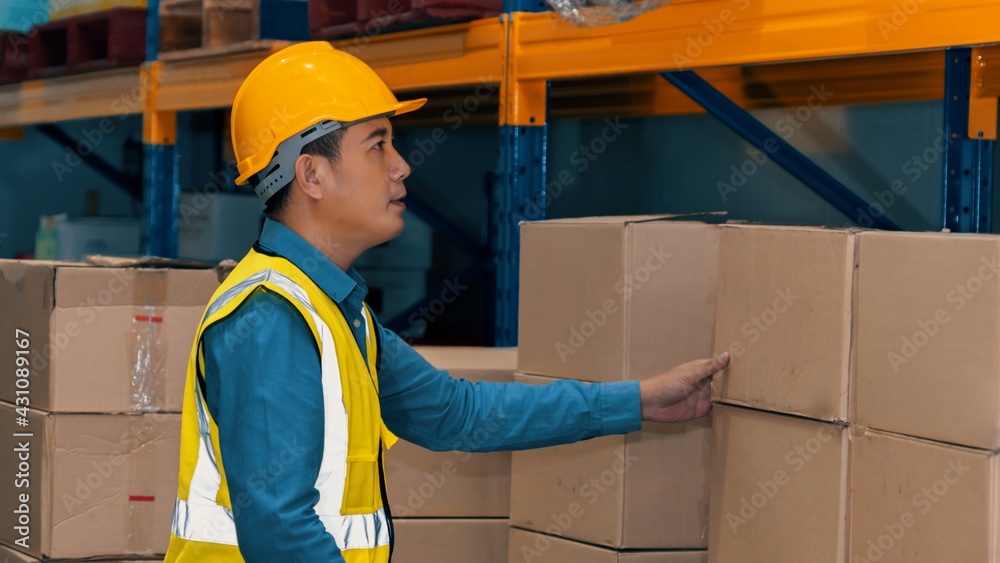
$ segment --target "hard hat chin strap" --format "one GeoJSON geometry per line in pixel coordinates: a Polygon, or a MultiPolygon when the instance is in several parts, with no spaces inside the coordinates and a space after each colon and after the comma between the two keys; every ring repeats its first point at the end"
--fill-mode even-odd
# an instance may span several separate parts
{"type": "Polygon", "coordinates": [[[301,155],[302,149],[311,142],[346,126],[340,122],[328,120],[309,127],[301,132],[286,139],[279,144],[268,166],[256,175],[251,176],[249,180],[259,198],[265,203],[276,193],[294,179],[294,163],[297,157],[301,155]]]}
{"type": "Polygon", "coordinates": [[[318,123],[283,141],[279,144],[268,166],[255,175],[251,175],[248,180],[251,184],[259,198],[265,203],[276,193],[294,179],[294,163],[297,157],[301,155],[303,148],[311,142],[335,131],[367,121],[392,116],[394,112],[375,115],[347,123],[329,120],[318,123]]]}

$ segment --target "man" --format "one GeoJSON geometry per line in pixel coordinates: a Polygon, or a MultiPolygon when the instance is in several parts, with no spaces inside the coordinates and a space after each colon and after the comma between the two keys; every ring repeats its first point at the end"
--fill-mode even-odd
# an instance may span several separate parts
{"type": "Polygon", "coordinates": [[[189,366],[182,422],[180,482],[167,562],[387,562],[392,548],[392,530],[382,473],[382,454],[400,437],[432,450],[511,450],[546,446],[641,429],[641,420],[682,421],[705,415],[711,410],[709,376],[727,365],[728,356],[688,363],[648,380],[588,385],[566,380],[544,386],[468,383],[436,370],[391,332],[381,327],[363,301],[367,286],[351,265],[362,252],[395,237],[403,230],[404,182],[411,169],[393,147],[390,117],[419,108],[426,100],[398,102],[378,76],[361,61],[321,41],[291,46],[263,61],[246,79],[233,102],[232,132],[240,173],[238,183],[250,182],[265,204],[266,221],[260,239],[213,296],[197,334],[189,366]],[[468,438],[488,422],[494,429],[486,440],[468,438]]]}

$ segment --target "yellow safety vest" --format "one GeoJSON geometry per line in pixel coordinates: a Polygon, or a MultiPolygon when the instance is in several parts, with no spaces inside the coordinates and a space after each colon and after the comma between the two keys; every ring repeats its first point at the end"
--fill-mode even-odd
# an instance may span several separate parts
{"type": "Polygon", "coordinates": [[[382,445],[388,448],[397,440],[382,423],[378,393],[376,328],[367,306],[361,311],[366,322],[368,360],[364,358],[342,313],[332,299],[287,259],[251,250],[212,297],[197,333],[189,361],[182,416],[179,487],[166,563],[242,562],[216,424],[203,397],[204,355],[202,336],[209,327],[229,316],[258,287],[281,295],[297,309],[311,329],[321,355],[325,433],[321,466],[315,486],[320,496],[314,510],[339,547],[347,563],[383,563],[389,560],[391,525],[384,510],[379,463],[382,445]]]}

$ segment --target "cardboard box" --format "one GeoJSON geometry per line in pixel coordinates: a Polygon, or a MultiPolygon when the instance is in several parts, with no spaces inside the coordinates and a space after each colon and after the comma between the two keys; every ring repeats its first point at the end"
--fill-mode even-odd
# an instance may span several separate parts
{"type": "Polygon", "coordinates": [[[636,216],[632,217],[599,217],[523,223],[521,229],[519,371],[531,374],[596,381],[639,379],[659,373],[681,363],[712,355],[712,335],[715,316],[718,227],[701,223],[670,220],[668,216],[636,216]]]}
{"type": "Polygon", "coordinates": [[[393,563],[433,563],[450,562],[507,563],[508,535],[508,523],[506,519],[394,519],[395,543],[392,559],[393,563]]]}
{"type": "MultiPolygon", "coordinates": [[[[519,527],[618,549],[704,549],[707,545],[711,420],[704,418],[684,424],[645,424],[641,432],[597,438],[563,446],[514,452],[512,466],[511,523],[519,527]]],[[[552,379],[516,374],[514,380],[534,384],[546,383],[552,379]]]]}
{"type": "Polygon", "coordinates": [[[851,421],[849,396],[851,391],[850,363],[856,231],[795,227],[728,225],[722,228],[720,240],[720,264],[715,346],[717,352],[729,350],[734,360],[724,374],[713,381],[713,400],[825,420],[851,421]]]}
{"type": "Polygon", "coordinates": [[[0,260],[0,332],[10,336],[0,340],[0,361],[14,369],[25,358],[30,359],[30,378],[6,377],[0,384],[0,400],[14,403],[22,380],[27,382],[31,406],[49,411],[82,412],[180,411],[188,361],[196,330],[208,301],[220,282],[214,270],[91,267],[77,264],[0,260]]]}
{"type": "Polygon", "coordinates": [[[846,426],[720,404],[715,404],[713,420],[713,453],[709,559],[710,563],[766,563],[781,562],[846,563],[849,450],[849,431],[846,426]]]}
{"type": "MultiPolygon", "coordinates": [[[[33,557],[22,552],[0,544],[0,563],[41,563],[43,560],[33,557]]],[[[162,563],[162,558],[156,559],[151,558],[149,559],[125,559],[103,560],[104,561],[113,561],[116,563],[153,563],[158,562],[162,563]]],[[[80,562],[77,560],[52,559],[45,559],[45,563],[56,563],[74,561],[80,562]]],[[[97,563],[102,560],[95,560],[91,559],[87,563],[97,563]]]]}
{"type": "Polygon", "coordinates": [[[509,563],[639,563],[707,563],[707,555],[706,551],[665,551],[621,552],[550,536],[516,528],[510,528],[509,563]]]}
{"type": "Polygon", "coordinates": [[[1000,553],[997,549],[1000,509],[998,486],[998,462],[996,453],[934,442],[859,428],[852,443],[851,562],[859,563],[883,562],[888,563],[979,563],[1000,561],[1000,553]]]}
{"type": "Polygon", "coordinates": [[[179,448],[180,414],[54,414],[31,409],[24,413],[4,403],[0,405],[0,417],[13,423],[22,417],[27,419],[27,426],[17,426],[15,432],[0,433],[0,471],[11,478],[3,480],[1,497],[6,505],[0,511],[0,542],[16,546],[34,555],[55,558],[78,558],[164,554],[167,547],[176,495],[179,448]]]}
{"type": "Polygon", "coordinates": [[[988,449],[1000,449],[1000,310],[1000,236],[927,233],[862,233],[859,252],[856,390],[857,417],[859,424],[893,432],[988,449]]]}
{"type": "MultiPolygon", "coordinates": [[[[510,480],[511,452],[474,453],[450,452],[432,452],[401,439],[385,456],[385,466],[388,494],[393,517],[508,517],[510,510],[510,480]]],[[[516,359],[516,348],[436,347],[416,347],[417,351],[435,367],[449,371],[451,376],[472,381],[501,382],[512,382],[516,359]]]]}
{"type": "Polygon", "coordinates": [[[216,262],[226,259],[241,260],[258,239],[264,219],[263,205],[255,194],[213,193],[181,193],[179,210],[179,256],[187,258],[216,262]]]}

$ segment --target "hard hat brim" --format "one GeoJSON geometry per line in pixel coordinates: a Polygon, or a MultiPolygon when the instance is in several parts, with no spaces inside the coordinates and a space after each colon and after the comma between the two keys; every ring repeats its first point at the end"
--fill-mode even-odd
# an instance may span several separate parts
{"type": "Polygon", "coordinates": [[[394,109],[394,115],[399,115],[417,110],[427,102],[427,98],[421,98],[419,99],[411,100],[399,102],[394,109]]]}

